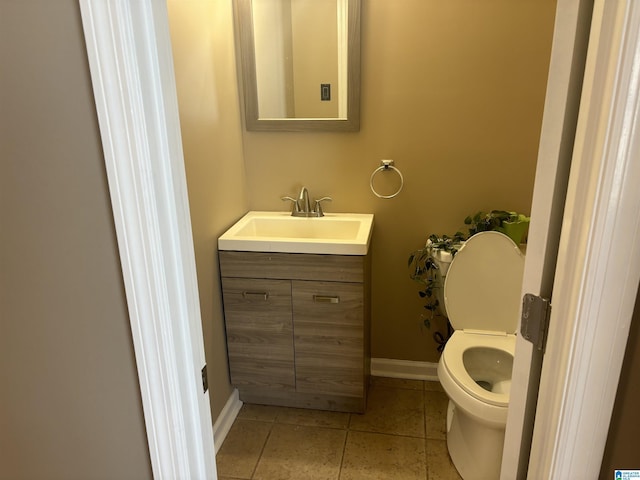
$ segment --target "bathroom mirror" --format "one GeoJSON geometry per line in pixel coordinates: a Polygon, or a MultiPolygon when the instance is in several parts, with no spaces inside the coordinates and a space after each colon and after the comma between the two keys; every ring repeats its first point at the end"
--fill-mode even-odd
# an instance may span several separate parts
{"type": "Polygon", "coordinates": [[[246,129],[254,131],[359,131],[360,67],[360,0],[235,0],[234,4],[242,74],[246,129]]]}

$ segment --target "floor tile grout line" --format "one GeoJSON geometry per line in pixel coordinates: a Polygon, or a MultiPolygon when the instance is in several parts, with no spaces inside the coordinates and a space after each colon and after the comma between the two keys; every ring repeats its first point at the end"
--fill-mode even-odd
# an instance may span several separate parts
{"type": "Polygon", "coordinates": [[[424,454],[425,476],[425,480],[429,480],[429,467],[428,458],[429,442],[427,428],[427,397],[426,382],[423,382],[424,389],[423,392],[423,405],[424,423],[425,445],[424,454]]]}
{"type": "Polygon", "coordinates": [[[427,383],[423,381],[422,384],[422,415],[424,419],[422,423],[422,427],[424,431],[424,474],[425,480],[429,480],[429,464],[427,461],[429,448],[427,436],[427,423],[428,419],[427,414],[427,383]]]}
{"type": "Polygon", "coordinates": [[[399,433],[391,432],[385,432],[374,430],[367,430],[349,429],[348,432],[362,433],[381,434],[379,435],[395,436],[399,437],[417,439],[426,440],[426,437],[419,436],[399,433]]]}
{"type": "Polygon", "coordinates": [[[429,480],[428,450],[429,447],[428,444],[429,441],[427,437],[427,407],[426,382],[423,381],[422,401],[423,411],[423,418],[424,442],[424,452],[425,480],[429,480]]]}
{"type": "Polygon", "coordinates": [[[349,431],[347,429],[345,432],[345,436],[342,450],[342,454],[339,467],[337,480],[340,480],[342,476],[342,472],[346,450],[346,447],[349,435],[349,431]]]}
{"type": "Polygon", "coordinates": [[[361,433],[378,435],[382,435],[390,437],[398,437],[408,439],[419,440],[425,440],[426,442],[427,438],[402,434],[385,432],[372,431],[360,430],[351,430],[347,433],[361,433]]]}
{"type": "MultiPolygon", "coordinates": [[[[422,404],[423,420],[423,424],[422,426],[423,428],[424,437],[426,440],[427,436],[427,431],[426,426],[427,420],[426,395],[424,390],[423,388],[422,395],[422,404]]],[[[424,387],[424,383],[423,381],[423,385],[424,387]]]]}
{"type": "Polygon", "coordinates": [[[263,444],[259,455],[250,477],[252,479],[254,478],[259,464],[262,457],[263,456],[266,445],[271,435],[275,422],[268,422],[272,424],[271,425],[268,433],[263,444]]]}

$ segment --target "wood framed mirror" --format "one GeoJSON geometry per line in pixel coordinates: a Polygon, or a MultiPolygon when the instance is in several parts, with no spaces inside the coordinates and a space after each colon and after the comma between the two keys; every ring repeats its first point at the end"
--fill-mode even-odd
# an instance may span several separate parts
{"type": "Polygon", "coordinates": [[[360,122],[360,0],[234,0],[234,11],[239,47],[246,129],[250,131],[358,131],[360,122]]]}

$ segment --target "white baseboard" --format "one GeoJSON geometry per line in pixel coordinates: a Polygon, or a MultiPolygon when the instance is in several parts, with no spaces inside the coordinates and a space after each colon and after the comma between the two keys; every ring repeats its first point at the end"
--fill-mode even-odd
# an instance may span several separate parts
{"type": "Polygon", "coordinates": [[[228,433],[243,404],[239,397],[238,389],[234,389],[216,420],[213,426],[215,452],[218,452],[228,433]]]}
{"type": "Polygon", "coordinates": [[[379,358],[371,358],[371,375],[376,376],[398,378],[437,381],[437,363],[403,360],[379,358]]]}

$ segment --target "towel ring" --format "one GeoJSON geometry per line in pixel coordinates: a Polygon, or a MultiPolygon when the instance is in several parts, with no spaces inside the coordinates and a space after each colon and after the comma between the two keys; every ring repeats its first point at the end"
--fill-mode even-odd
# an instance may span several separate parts
{"type": "Polygon", "coordinates": [[[404,179],[402,174],[399,169],[394,166],[394,160],[381,160],[381,166],[376,169],[372,174],[370,178],[370,187],[372,191],[376,196],[380,198],[387,199],[393,198],[399,194],[403,187],[404,183],[404,179]],[[400,186],[396,192],[390,195],[382,195],[378,193],[375,189],[373,185],[373,180],[377,173],[381,171],[386,171],[389,170],[394,170],[399,175],[400,179],[400,186]]]}

